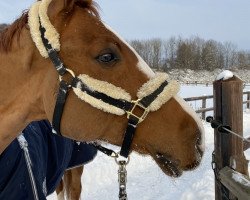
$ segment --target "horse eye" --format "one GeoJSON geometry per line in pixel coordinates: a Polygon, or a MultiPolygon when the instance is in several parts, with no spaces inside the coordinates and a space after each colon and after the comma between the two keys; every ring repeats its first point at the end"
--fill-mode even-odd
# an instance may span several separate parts
{"type": "Polygon", "coordinates": [[[105,64],[108,64],[117,60],[118,60],[117,56],[113,53],[104,53],[106,54],[99,55],[97,58],[98,61],[105,64]]]}

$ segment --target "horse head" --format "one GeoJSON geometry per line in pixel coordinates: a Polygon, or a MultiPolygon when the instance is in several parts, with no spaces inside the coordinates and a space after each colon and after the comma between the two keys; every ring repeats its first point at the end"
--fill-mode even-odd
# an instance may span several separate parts
{"type": "MultiPolygon", "coordinates": [[[[141,109],[141,105],[136,104],[133,111],[136,116],[145,115],[142,122],[138,125],[131,148],[140,154],[151,155],[163,172],[170,176],[177,177],[181,175],[183,170],[190,170],[199,165],[204,149],[203,129],[200,121],[192,109],[177,95],[178,85],[175,81],[171,81],[165,74],[155,74],[133,48],[101,20],[93,2],[89,0],[43,0],[35,3],[29,13],[29,24],[31,35],[29,39],[36,44],[33,57],[33,66],[42,70],[43,80],[39,88],[42,92],[43,108],[48,119],[52,122],[59,84],[58,74],[48,57],[48,53],[41,38],[41,25],[44,30],[44,35],[52,49],[57,51],[67,69],[66,75],[59,78],[68,81],[76,76],[79,81],[85,84],[88,90],[101,93],[113,99],[123,100],[129,102],[143,98],[155,92],[164,82],[168,83],[155,98],[152,104],[146,109],[141,109]]],[[[60,128],[62,135],[79,141],[101,141],[116,145],[121,147],[128,121],[125,111],[90,95],[83,90],[81,85],[77,84],[74,88],[70,90],[64,107],[60,128]]]]}

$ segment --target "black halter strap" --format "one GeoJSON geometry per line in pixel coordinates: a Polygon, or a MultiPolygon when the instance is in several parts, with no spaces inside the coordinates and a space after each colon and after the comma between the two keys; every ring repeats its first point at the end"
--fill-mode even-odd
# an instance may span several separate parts
{"type": "MultiPolygon", "coordinates": [[[[164,89],[169,83],[165,80],[154,92],[147,96],[139,100],[130,102],[123,99],[116,99],[109,96],[103,93],[91,90],[90,88],[77,77],[73,77],[71,83],[61,80],[59,86],[59,90],[54,111],[52,125],[53,128],[56,132],[56,134],[61,135],[60,128],[61,121],[63,113],[64,107],[68,94],[68,92],[72,87],[79,88],[84,92],[93,97],[101,100],[106,103],[121,109],[127,113],[128,117],[128,124],[125,133],[120,153],[121,156],[127,158],[130,152],[131,146],[137,127],[140,122],[144,120],[148,113],[148,108],[153,101],[161,94],[164,89]],[[137,108],[143,110],[142,116],[138,116],[132,112],[137,108]]],[[[59,75],[62,76],[69,71],[61,60],[59,56],[57,51],[50,45],[48,40],[44,37],[45,29],[40,25],[40,30],[43,43],[48,53],[50,59],[54,65],[59,75]]],[[[110,156],[114,153],[114,152],[95,143],[93,144],[97,149],[110,156]]]]}
{"type": "Polygon", "coordinates": [[[72,80],[72,87],[79,88],[80,88],[82,92],[84,92],[93,97],[97,99],[100,99],[104,102],[108,104],[112,105],[125,111],[129,111],[133,105],[132,103],[123,99],[116,99],[109,96],[103,93],[91,90],[91,89],[78,78],[77,77],[72,80]]]}

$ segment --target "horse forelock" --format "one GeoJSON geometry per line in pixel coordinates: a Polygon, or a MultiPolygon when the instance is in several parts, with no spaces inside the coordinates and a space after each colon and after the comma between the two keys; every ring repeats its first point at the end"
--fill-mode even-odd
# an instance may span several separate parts
{"type": "MultiPolygon", "coordinates": [[[[20,35],[23,28],[27,25],[28,21],[28,10],[25,10],[19,18],[15,20],[12,24],[7,26],[4,30],[0,31],[0,51],[5,51],[3,52],[8,53],[10,50],[11,52],[11,48],[15,35],[17,38],[17,42],[21,41],[20,40],[20,35]]],[[[94,16],[98,18],[101,16],[99,16],[98,7],[99,7],[96,2],[90,1],[80,0],[76,0],[75,3],[75,5],[81,8],[86,9],[94,16]]]]}

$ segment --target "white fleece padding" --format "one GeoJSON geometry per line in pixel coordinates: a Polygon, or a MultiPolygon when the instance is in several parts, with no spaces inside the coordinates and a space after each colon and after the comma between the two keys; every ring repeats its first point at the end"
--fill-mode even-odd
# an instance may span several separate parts
{"type": "MultiPolygon", "coordinates": [[[[131,102],[131,97],[129,93],[128,93],[123,89],[107,82],[98,80],[90,77],[88,75],[82,74],[78,78],[88,86],[91,90],[100,92],[105,94],[113,98],[118,99],[123,99],[131,102]]],[[[80,85],[73,89],[76,95],[82,100],[88,103],[96,108],[112,114],[121,115],[126,114],[123,110],[111,105],[106,103],[99,99],[94,98],[85,92],[81,91],[80,85]]],[[[162,93],[158,95],[154,102],[149,106],[149,111],[156,111],[172,97],[178,93],[179,89],[179,84],[175,81],[170,81],[168,85],[164,89],[162,93]]],[[[167,74],[159,73],[142,86],[138,92],[138,98],[142,98],[151,94],[168,78],[167,74]]]]}
{"type": "Polygon", "coordinates": [[[34,42],[40,53],[44,58],[48,58],[48,53],[42,41],[40,30],[40,23],[41,21],[41,25],[45,28],[45,37],[49,42],[53,48],[54,49],[58,51],[60,51],[60,36],[53,25],[52,25],[50,21],[47,13],[48,11],[48,7],[52,0],[44,0],[36,2],[32,5],[32,6],[29,12],[28,22],[30,29],[31,36],[34,42]]]}
{"type": "Polygon", "coordinates": [[[47,15],[49,4],[50,4],[52,0],[42,0],[39,9],[39,15],[41,23],[41,24],[45,29],[45,37],[49,42],[53,48],[54,49],[58,51],[60,51],[60,36],[56,29],[55,28],[51,23],[49,19],[48,14],[47,15]]]}
{"type": "Polygon", "coordinates": [[[88,86],[91,90],[106,94],[107,94],[111,97],[117,99],[123,99],[129,101],[131,101],[131,97],[129,93],[128,93],[123,89],[105,81],[98,80],[91,77],[85,74],[82,74],[78,76],[79,79],[88,86]]]}
{"type": "Polygon", "coordinates": [[[179,92],[180,88],[180,86],[178,82],[176,81],[170,81],[168,85],[164,88],[163,92],[158,95],[158,96],[151,104],[148,108],[150,112],[156,111],[161,108],[161,106],[167,102],[168,101],[175,95],[179,92]]]}
{"type": "Polygon", "coordinates": [[[28,18],[28,24],[30,28],[30,30],[31,36],[36,46],[40,53],[44,58],[48,58],[48,55],[47,50],[46,50],[42,41],[40,30],[39,31],[40,26],[39,19],[39,14],[38,16],[39,9],[41,2],[42,1],[38,1],[33,4],[29,11],[28,18]]]}
{"type": "Polygon", "coordinates": [[[124,115],[125,113],[125,111],[121,109],[106,103],[99,99],[97,99],[89,95],[85,92],[82,92],[80,88],[73,88],[73,90],[78,97],[79,98],[92,106],[96,108],[105,112],[117,115],[124,115]]]}
{"type": "MultiPolygon", "coordinates": [[[[149,107],[149,111],[156,111],[172,97],[178,93],[180,89],[179,83],[175,81],[168,81],[169,83],[164,89],[152,103],[149,107]]],[[[140,99],[147,96],[151,94],[157,89],[159,88],[164,81],[168,80],[168,75],[165,73],[156,73],[156,75],[152,78],[140,88],[137,94],[137,97],[140,99]]]]}
{"type": "Polygon", "coordinates": [[[142,86],[139,90],[137,94],[137,95],[138,98],[142,98],[149,95],[149,94],[153,93],[156,89],[160,87],[160,86],[164,81],[168,79],[168,75],[165,73],[156,73],[154,77],[152,77],[149,81],[142,85],[142,86]]]}
{"type": "MultiPolygon", "coordinates": [[[[92,90],[95,91],[106,94],[111,97],[117,99],[123,99],[129,101],[131,101],[131,97],[129,93],[128,93],[123,89],[119,87],[114,86],[113,84],[95,79],[85,74],[83,74],[78,76],[78,78],[92,90]]],[[[106,103],[101,100],[94,98],[86,93],[81,91],[80,84],[77,88],[73,88],[74,91],[77,96],[82,100],[88,103],[94,107],[104,111],[110,113],[118,115],[122,115],[126,113],[121,109],[106,103]]]]}

